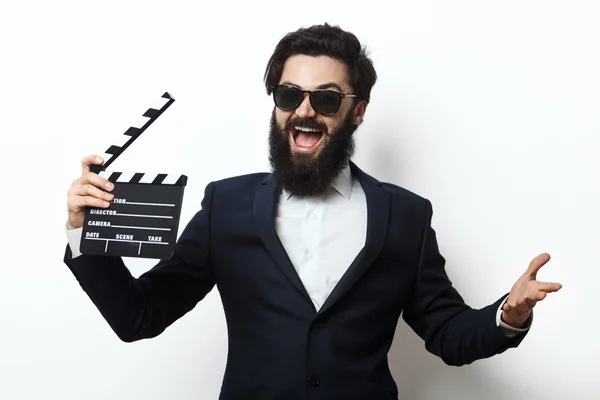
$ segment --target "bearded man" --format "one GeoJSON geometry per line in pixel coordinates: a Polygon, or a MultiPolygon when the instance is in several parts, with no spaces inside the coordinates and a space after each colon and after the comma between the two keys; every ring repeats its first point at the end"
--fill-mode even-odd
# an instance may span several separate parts
{"type": "Polygon", "coordinates": [[[206,188],[201,208],[184,229],[171,256],[135,280],[119,257],[83,255],[78,249],[86,206],[108,208],[113,197],[111,183],[88,169],[93,164],[103,164],[96,155],[83,158],[83,173],[71,186],[68,197],[67,247],[64,261],[119,338],[127,343],[156,336],[196,306],[216,285],[222,299],[228,330],[228,356],[220,396],[220,400],[311,399],[397,400],[398,391],[388,366],[387,356],[400,315],[423,340],[427,349],[450,365],[465,365],[518,346],[531,326],[533,307],[549,293],[560,290],[561,284],[538,282],[535,274],[550,259],[548,254],[536,256],[508,293],[499,294],[491,305],[478,310],[467,306],[448,278],[432,225],[432,205],[427,199],[390,183],[379,182],[353,163],[354,133],[364,117],[377,76],[373,64],[354,34],[326,24],[297,30],[282,38],[266,66],[265,85],[274,102],[269,136],[271,172],[250,174],[212,182],[206,188]]]}

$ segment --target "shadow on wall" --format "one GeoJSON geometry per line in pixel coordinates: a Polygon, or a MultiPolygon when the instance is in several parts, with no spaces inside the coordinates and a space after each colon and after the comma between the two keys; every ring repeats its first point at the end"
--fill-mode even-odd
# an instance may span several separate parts
{"type": "Polygon", "coordinates": [[[425,349],[423,340],[414,333],[401,318],[397,328],[392,347],[389,353],[389,363],[391,372],[397,384],[399,393],[399,399],[423,400],[437,400],[441,398],[471,400],[492,400],[521,399],[523,394],[517,392],[506,383],[501,381],[500,377],[493,374],[486,368],[481,367],[481,361],[462,367],[448,366],[439,358],[430,353],[425,349]]]}
{"type": "MultiPolygon", "coordinates": [[[[399,149],[396,143],[404,141],[399,133],[386,130],[382,131],[375,127],[368,132],[359,134],[356,139],[357,147],[357,154],[361,161],[357,161],[357,165],[378,180],[384,182],[396,183],[404,181],[403,177],[408,176],[406,164],[405,149],[399,149]],[[371,135],[375,134],[376,138],[371,135]]],[[[376,124],[382,126],[386,124],[376,124]]]]}
{"type": "MultiPolygon", "coordinates": [[[[501,400],[510,399],[517,400],[523,398],[524,393],[502,381],[502,377],[486,368],[489,360],[481,360],[467,366],[459,367],[448,366],[442,360],[425,349],[423,340],[400,318],[389,356],[390,369],[398,387],[399,399],[422,400],[437,400],[441,398],[471,400],[501,400]]],[[[363,139],[365,141],[358,147],[364,149],[369,165],[368,172],[381,181],[387,181],[402,186],[402,182],[411,181],[410,163],[416,147],[406,131],[398,126],[397,122],[388,121],[389,123],[377,124],[386,130],[375,128],[377,140],[371,137],[363,139]]]]}

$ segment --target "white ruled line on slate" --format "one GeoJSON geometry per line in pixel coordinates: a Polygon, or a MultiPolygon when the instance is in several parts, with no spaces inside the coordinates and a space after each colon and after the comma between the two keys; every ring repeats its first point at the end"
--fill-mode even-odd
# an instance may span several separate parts
{"type": "Polygon", "coordinates": [[[150,230],[170,231],[171,231],[171,228],[167,228],[149,227],[127,226],[119,225],[111,225],[112,228],[118,228],[131,229],[150,230]]]}
{"type": "Polygon", "coordinates": [[[113,214],[113,216],[119,216],[138,217],[155,218],[172,219],[173,219],[173,216],[169,216],[153,215],[148,215],[134,214],[116,213],[117,214],[113,214]]]}
{"type": "Polygon", "coordinates": [[[158,206],[171,207],[175,207],[175,204],[170,204],[152,203],[134,202],[128,202],[128,201],[126,202],[121,204],[135,205],[150,206],[158,206]]]}

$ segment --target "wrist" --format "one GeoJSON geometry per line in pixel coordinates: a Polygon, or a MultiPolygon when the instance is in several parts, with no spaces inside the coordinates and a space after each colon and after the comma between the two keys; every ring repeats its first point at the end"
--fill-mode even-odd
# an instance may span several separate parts
{"type": "Polygon", "coordinates": [[[70,223],[72,222],[68,220],[66,225],[66,229],[70,231],[70,230],[74,230],[78,229],[82,227],[82,226],[83,225],[77,226],[77,224],[70,223]]]}
{"type": "Polygon", "coordinates": [[[531,313],[528,314],[524,316],[518,316],[517,318],[513,317],[508,317],[504,311],[503,310],[500,317],[502,322],[514,328],[520,329],[524,328],[526,324],[530,317],[531,313]]]}

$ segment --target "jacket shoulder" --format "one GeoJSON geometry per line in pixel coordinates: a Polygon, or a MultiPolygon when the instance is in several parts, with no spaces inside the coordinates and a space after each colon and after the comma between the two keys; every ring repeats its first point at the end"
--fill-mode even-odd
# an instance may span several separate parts
{"type": "Polygon", "coordinates": [[[392,201],[399,201],[417,206],[421,206],[430,204],[429,200],[424,197],[401,186],[387,182],[381,181],[361,169],[353,163],[350,164],[355,176],[360,180],[371,183],[383,189],[391,195],[392,201]]]}
{"type": "Polygon", "coordinates": [[[408,214],[415,222],[426,220],[430,220],[433,214],[433,207],[430,200],[403,187],[386,182],[381,182],[381,187],[390,194],[392,206],[397,212],[408,214]]]}
{"type": "Polygon", "coordinates": [[[403,199],[409,200],[420,203],[429,201],[424,197],[403,187],[387,182],[381,182],[382,187],[392,194],[392,196],[399,197],[403,199]]]}
{"type": "Polygon", "coordinates": [[[253,192],[253,189],[269,178],[270,174],[265,172],[256,172],[258,173],[253,173],[230,177],[225,178],[213,181],[208,185],[213,187],[213,189],[221,194],[233,195],[253,192]]]}

